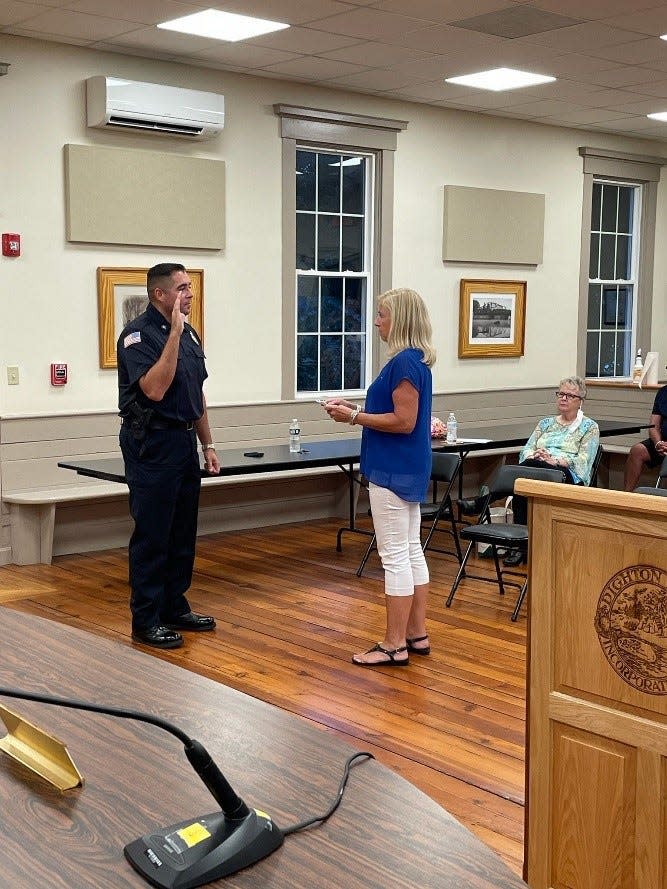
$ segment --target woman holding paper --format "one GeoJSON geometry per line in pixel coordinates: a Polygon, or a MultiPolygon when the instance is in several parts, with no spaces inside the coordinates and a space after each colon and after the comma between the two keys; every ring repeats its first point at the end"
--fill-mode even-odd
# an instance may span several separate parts
{"type": "Polygon", "coordinates": [[[369,483],[369,494],[378,550],[385,573],[386,630],[383,639],[366,651],[352,656],[353,664],[366,667],[385,666],[396,667],[408,665],[409,653],[427,656],[431,651],[425,623],[428,593],[429,573],[420,542],[420,502],[425,498],[431,474],[431,416],[432,386],[431,367],[435,361],[435,352],[431,344],[432,331],[427,309],[420,295],[410,289],[394,289],[380,295],[375,325],[380,337],[388,345],[389,359],[368,389],[364,408],[341,398],[328,399],[324,406],[332,420],[362,426],[360,470],[369,483]]]}

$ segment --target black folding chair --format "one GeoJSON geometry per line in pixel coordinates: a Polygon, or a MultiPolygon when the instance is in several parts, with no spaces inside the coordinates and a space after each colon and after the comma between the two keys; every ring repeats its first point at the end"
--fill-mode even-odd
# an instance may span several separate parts
{"type": "MultiPolygon", "coordinates": [[[[457,453],[434,452],[432,456],[432,501],[420,503],[421,521],[423,525],[429,523],[427,535],[422,544],[423,551],[429,549],[438,553],[454,555],[460,564],[462,560],[462,553],[454,515],[451,493],[461,468],[462,462],[460,457],[457,453]],[[434,535],[443,533],[452,536],[455,550],[439,548],[433,545],[434,535]],[[440,485],[441,497],[438,491],[440,485]]],[[[374,533],[356,573],[360,577],[369,558],[376,545],[376,537],[374,533]]]]}
{"type": "Polygon", "coordinates": [[[601,444],[599,444],[593,463],[592,468],[591,476],[589,484],[590,487],[596,487],[597,483],[598,473],[603,454],[603,448],[601,444]]]}
{"type": "Polygon", "coordinates": [[[667,456],[663,460],[657,479],[655,487],[658,489],[662,487],[663,482],[667,481],[667,456]]]}
{"type": "Polygon", "coordinates": [[[450,607],[461,580],[465,577],[498,584],[501,596],[505,594],[505,586],[515,586],[520,590],[511,620],[516,621],[527,590],[528,578],[523,573],[501,567],[497,549],[511,549],[527,553],[529,535],[527,525],[510,523],[490,523],[490,506],[494,501],[503,500],[514,493],[514,484],[517,478],[526,478],[563,483],[565,476],[561,470],[515,465],[504,465],[499,468],[490,485],[490,490],[484,499],[478,524],[465,526],[459,531],[460,539],[469,541],[468,546],[446,602],[446,606],[450,607]],[[496,574],[496,578],[480,575],[466,574],[466,565],[477,543],[491,546],[496,574]],[[504,575],[512,575],[520,577],[520,581],[506,580],[504,575]]]}
{"type": "Polygon", "coordinates": [[[667,498],[667,488],[649,487],[641,486],[634,489],[634,493],[662,496],[667,498]]]}

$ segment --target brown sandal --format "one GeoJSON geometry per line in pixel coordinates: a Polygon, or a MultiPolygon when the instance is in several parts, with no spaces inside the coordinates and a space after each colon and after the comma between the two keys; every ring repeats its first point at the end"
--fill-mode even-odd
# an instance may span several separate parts
{"type": "Polygon", "coordinates": [[[406,645],[408,652],[420,655],[429,655],[431,651],[430,644],[423,647],[416,647],[415,643],[430,639],[428,635],[429,634],[418,637],[410,638],[406,638],[406,645]]]}
{"type": "Polygon", "coordinates": [[[398,654],[408,650],[406,645],[395,649],[386,649],[379,642],[363,654],[369,654],[377,651],[382,653],[387,656],[387,660],[369,663],[357,660],[358,655],[352,655],[352,661],[355,665],[367,667],[385,666],[402,667],[409,665],[409,658],[407,657],[403,660],[397,660],[395,656],[398,654]]]}

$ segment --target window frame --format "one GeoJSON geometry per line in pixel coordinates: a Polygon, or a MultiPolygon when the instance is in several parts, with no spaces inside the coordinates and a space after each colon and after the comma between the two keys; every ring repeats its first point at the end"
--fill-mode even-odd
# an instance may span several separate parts
{"type": "MultiPolygon", "coordinates": [[[[611,279],[591,278],[589,268],[587,310],[590,299],[590,285],[595,285],[601,287],[601,301],[604,296],[605,287],[629,286],[632,293],[632,308],[629,323],[624,325],[630,332],[630,340],[626,356],[628,370],[626,374],[606,376],[595,376],[590,378],[601,379],[626,379],[631,377],[633,363],[637,347],[638,295],[638,274],[640,266],[641,244],[642,235],[641,231],[642,209],[644,193],[644,184],[637,182],[621,181],[609,177],[593,176],[592,189],[597,185],[602,186],[601,203],[601,213],[604,199],[604,187],[609,186],[628,189],[634,192],[631,228],[630,232],[632,247],[629,260],[631,275],[628,279],[619,278],[611,279]]],[[[589,233],[592,239],[593,233],[602,234],[603,230],[593,229],[592,219],[589,223],[589,233]]],[[[617,320],[612,331],[618,335],[619,329],[617,320]]],[[[618,235],[618,225],[616,221],[614,234],[618,235]]],[[[587,320],[586,328],[587,338],[590,331],[587,320]]],[[[600,335],[603,331],[596,328],[596,332],[600,335]]],[[[602,261],[598,253],[598,265],[602,261]]],[[[598,370],[600,363],[598,350],[598,370]]]]}
{"type": "MultiPolygon", "coordinates": [[[[584,146],[579,148],[579,153],[583,160],[583,187],[580,268],[579,311],[577,346],[577,373],[583,377],[586,370],[586,353],[592,200],[594,182],[605,180],[619,184],[636,185],[641,187],[641,202],[638,231],[634,234],[640,239],[637,257],[635,304],[634,348],[641,347],[644,352],[648,351],[651,339],[657,191],[662,166],[667,163],[667,158],[633,154],[584,146]]],[[[627,376],[601,378],[608,381],[627,380],[627,376]]]]}
{"type": "MultiPolygon", "coordinates": [[[[397,148],[397,135],[409,125],[405,121],[281,104],[276,104],[273,111],[280,119],[282,150],[282,334],[282,354],[291,358],[282,362],[281,395],[283,400],[311,400],[314,393],[296,395],[296,196],[294,182],[297,148],[329,149],[343,153],[354,151],[374,155],[375,179],[372,213],[372,233],[371,306],[375,296],[391,287],[392,273],[394,180],[394,154],[397,148]]],[[[368,319],[368,340],[371,344],[370,378],[379,371],[378,340],[372,317],[368,319]]]]}
{"type": "MultiPolygon", "coordinates": [[[[372,336],[373,294],[373,253],[374,235],[375,153],[367,151],[343,149],[333,152],[333,148],[298,144],[297,151],[311,152],[316,155],[322,154],[353,155],[363,158],[366,163],[363,209],[362,214],[352,214],[361,216],[365,222],[363,244],[364,268],[358,272],[339,270],[306,269],[298,268],[295,263],[294,285],[295,294],[298,294],[298,282],[300,277],[317,278],[319,282],[327,278],[358,279],[366,282],[365,312],[366,324],[364,332],[365,340],[363,365],[364,371],[362,385],[354,389],[345,389],[342,385],[334,390],[320,385],[318,389],[299,392],[297,386],[298,378],[295,383],[295,398],[311,398],[315,396],[327,397],[343,393],[353,399],[364,394],[371,380],[371,367],[373,348],[372,336]]],[[[296,372],[298,357],[298,311],[295,311],[293,321],[295,329],[295,346],[292,358],[296,372]]],[[[340,213],[331,214],[327,211],[314,210],[316,222],[320,215],[343,215],[341,206],[340,213]]],[[[318,340],[318,356],[322,334],[318,320],[318,329],[314,334],[318,340]]],[[[319,378],[322,367],[321,355],[317,372],[319,378]]],[[[346,331],[342,330],[341,335],[344,343],[346,331]]],[[[316,224],[315,229],[316,245],[318,228],[316,224]]],[[[296,216],[301,212],[310,212],[296,210],[296,216]]]]}

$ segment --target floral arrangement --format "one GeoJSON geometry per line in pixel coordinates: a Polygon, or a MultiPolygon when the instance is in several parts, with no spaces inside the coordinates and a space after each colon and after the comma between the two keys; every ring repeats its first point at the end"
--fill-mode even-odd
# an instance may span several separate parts
{"type": "Polygon", "coordinates": [[[439,418],[431,415],[431,437],[437,439],[446,438],[446,424],[439,418]]]}

